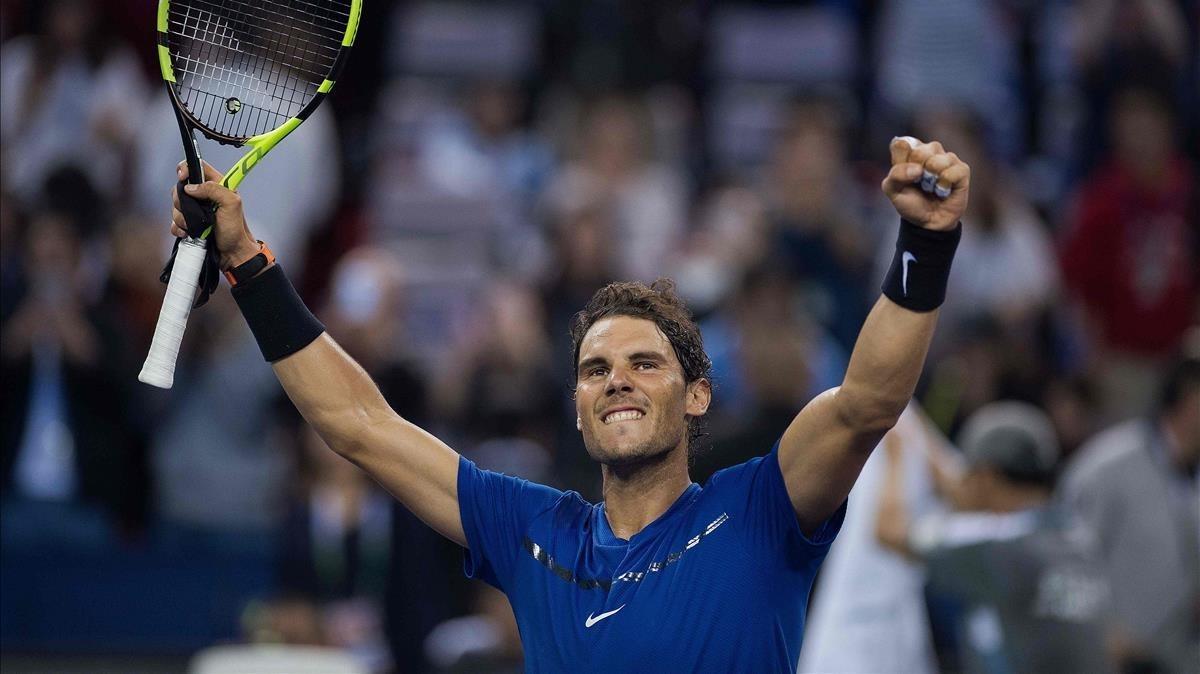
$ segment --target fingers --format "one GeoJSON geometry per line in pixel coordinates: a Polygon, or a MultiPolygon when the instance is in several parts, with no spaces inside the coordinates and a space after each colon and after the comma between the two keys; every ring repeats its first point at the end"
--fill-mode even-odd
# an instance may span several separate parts
{"type": "Polygon", "coordinates": [[[940,173],[937,181],[936,192],[939,196],[944,198],[955,192],[969,188],[970,170],[969,165],[955,158],[954,163],[940,173]]]}
{"type": "Polygon", "coordinates": [[[964,189],[969,175],[969,167],[953,153],[946,152],[940,142],[935,141],[924,143],[910,136],[893,137],[889,147],[893,168],[883,183],[883,190],[890,196],[907,186],[904,182],[917,183],[924,192],[945,199],[956,189],[964,189]],[[913,177],[913,166],[918,167],[919,172],[913,177]]]}
{"type": "Polygon", "coordinates": [[[921,144],[916,138],[909,136],[901,136],[892,138],[889,148],[892,165],[909,162],[908,156],[911,151],[921,144]]]}
{"type": "Polygon", "coordinates": [[[185,220],[181,211],[177,208],[172,210],[172,217],[171,232],[174,237],[182,237],[187,235],[185,220]]]}
{"type": "Polygon", "coordinates": [[[194,198],[211,201],[220,208],[240,206],[241,199],[237,193],[221,185],[217,182],[210,180],[200,184],[188,184],[184,186],[185,191],[194,198]]]}
{"type": "Polygon", "coordinates": [[[949,182],[942,182],[941,176],[958,158],[949,153],[933,155],[924,162],[921,183],[921,189],[927,193],[932,193],[941,198],[947,197],[950,192],[949,182]]]}
{"type": "Polygon", "coordinates": [[[922,165],[914,163],[902,163],[893,166],[882,182],[882,189],[887,196],[891,197],[899,193],[906,188],[910,187],[921,180],[922,172],[922,165]]]}
{"type": "MultiPolygon", "coordinates": [[[[220,182],[224,176],[219,172],[206,161],[202,160],[201,161],[206,182],[207,181],[220,182]]],[[[189,171],[186,160],[177,163],[177,178],[182,181],[187,179],[189,175],[189,171]]]]}

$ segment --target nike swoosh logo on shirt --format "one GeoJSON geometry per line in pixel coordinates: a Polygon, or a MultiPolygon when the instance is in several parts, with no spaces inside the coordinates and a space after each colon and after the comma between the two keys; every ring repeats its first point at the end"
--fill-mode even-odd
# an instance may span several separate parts
{"type": "Polygon", "coordinates": [[[902,290],[905,297],[907,296],[907,280],[909,265],[908,263],[918,261],[912,253],[905,251],[902,255],[902,263],[903,267],[902,272],[902,290]]]}
{"type": "Polygon", "coordinates": [[[611,611],[605,612],[593,617],[591,612],[585,622],[585,627],[589,628],[593,626],[597,623],[615,614],[625,607],[623,605],[611,611]]]}

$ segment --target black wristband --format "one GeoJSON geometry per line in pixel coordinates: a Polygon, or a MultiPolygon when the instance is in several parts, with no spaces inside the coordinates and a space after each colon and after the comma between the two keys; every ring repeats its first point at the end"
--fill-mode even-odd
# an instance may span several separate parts
{"type": "Polygon", "coordinates": [[[308,345],[324,332],[325,328],[307,308],[284,273],[280,265],[276,264],[254,277],[233,287],[231,292],[252,332],[265,359],[270,363],[292,354],[308,345]]]}
{"type": "Polygon", "coordinates": [[[897,304],[913,311],[926,312],[937,308],[943,303],[952,260],[961,236],[962,227],[960,222],[953,230],[943,231],[929,230],[902,219],[894,258],[881,287],[883,294],[897,304]]]}

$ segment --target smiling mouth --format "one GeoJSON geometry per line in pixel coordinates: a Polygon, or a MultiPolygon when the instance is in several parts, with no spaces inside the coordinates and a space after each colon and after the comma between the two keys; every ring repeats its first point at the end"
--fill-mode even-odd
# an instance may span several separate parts
{"type": "Polygon", "coordinates": [[[602,422],[606,425],[619,422],[640,420],[645,414],[637,410],[620,410],[608,414],[603,417],[602,422]]]}

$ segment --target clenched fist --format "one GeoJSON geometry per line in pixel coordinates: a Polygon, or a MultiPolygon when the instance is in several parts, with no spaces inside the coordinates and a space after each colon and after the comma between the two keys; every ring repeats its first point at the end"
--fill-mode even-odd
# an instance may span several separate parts
{"type": "Polygon", "coordinates": [[[882,182],[882,188],[902,218],[927,229],[936,230],[949,230],[954,228],[967,208],[970,177],[970,167],[953,153],[945,151],[940,142],[923,143],[910,136],[893,138],[890,144],[891,170],[882,182]]]}

